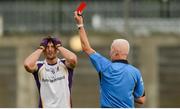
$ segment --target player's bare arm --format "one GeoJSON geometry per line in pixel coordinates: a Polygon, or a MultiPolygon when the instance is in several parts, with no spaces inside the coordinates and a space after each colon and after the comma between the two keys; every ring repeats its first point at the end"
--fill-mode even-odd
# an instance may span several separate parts
{"type": "Polygon", "coordinates": [[[40,56],[43,51],[42,49],[37,49],[37,50],[27,57],[24,62],[24,66],[27,71],[31,73],[33,73],[36,69],[37,71],[37,67],[36,63],[40,56]]]}
{"type": "Polygon", "coordinates": [[[53,38],[55,44],[57,49],[62,56],[66,59],[65,63],[67,67],[72,68],[74,68],[76,66],[77,62],[77,56],[72,52],[62,46],[61,41],[56,38],[53,38]]]}
{"type": "Polygon", "coordinates": [[[92,49],[89,43],[85,29],[83,26],[83,17],[79,15],[81,15],[80,11],[79,14],[76,10],[74,13],[74,17],[76,21],[79,31],[80,38],[82,49],[82,50],[88,54],[89,56],[90,54],[95,52],[96,51],[92,49]]]}
{"type": "Polygon", "coordinates": [[[45,46],[47,42],[44,38],[41,42],[39,49],[38,49],[31,54],[25,59],[24,64],[25,69],[29,72],[32,73],[37,70],[37,64],[36,63],[39,58],[44,50],[45,48],[45,46]]]}
{"type": "Polygon", "coordinates": [[[74,68],[76,66],[77,62],[77,56],[73,53],[67,49],[62,46],[58,47],[58,49],[59,50],[61,55],[66,59],[65,63],[67,67],[72,68],[74,68]]]}

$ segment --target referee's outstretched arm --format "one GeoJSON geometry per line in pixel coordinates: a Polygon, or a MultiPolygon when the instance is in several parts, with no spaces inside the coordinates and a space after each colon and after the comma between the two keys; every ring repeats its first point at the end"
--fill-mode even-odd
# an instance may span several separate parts
{"type": "Polygon", "coordinates": [[[76,10],[74,13],[74,17],[76,21],[79,31],[80,38],[82,49],[83,51],[89,55],[92,53],[96,52],[94,51],[96,50],[92,49],[89,43],[85,29],[83,25],[83,19],[81,15],[80,17],[81,13],[79,11],[79,14],[76,10]]]}

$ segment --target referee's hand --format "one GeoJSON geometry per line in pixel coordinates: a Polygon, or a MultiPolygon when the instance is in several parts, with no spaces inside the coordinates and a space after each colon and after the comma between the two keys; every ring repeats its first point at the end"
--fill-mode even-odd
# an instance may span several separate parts
{"type": "Polygon", "coordinates": [[[75,11],[74,13],[74,17],[76,21],[77,25],[82,25],[83,24],[83,20],[82,13],[80,12],[75,11]]]}

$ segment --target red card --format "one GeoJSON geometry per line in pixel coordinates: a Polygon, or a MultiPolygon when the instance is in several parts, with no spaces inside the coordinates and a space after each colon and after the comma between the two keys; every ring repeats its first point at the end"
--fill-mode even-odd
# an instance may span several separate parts
{"type": "Polygon", "coordinates": [[[82,12],[86,7],[86,3],[85,2],[81,2],[81,3],[76,10],[78,12],[82,13],[82,12]]]}

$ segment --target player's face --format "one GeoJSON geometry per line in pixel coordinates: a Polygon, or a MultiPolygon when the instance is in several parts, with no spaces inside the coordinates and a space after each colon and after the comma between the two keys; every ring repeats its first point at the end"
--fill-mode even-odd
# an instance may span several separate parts
{"type": "Polygon", "coordinates": [[[52,60],[56,58],[57,56],[57,52],[55,47],[53,43],[52,42],[48,42],[47,46],[45,50],[45,57],[48,59],[52,60]]]}

